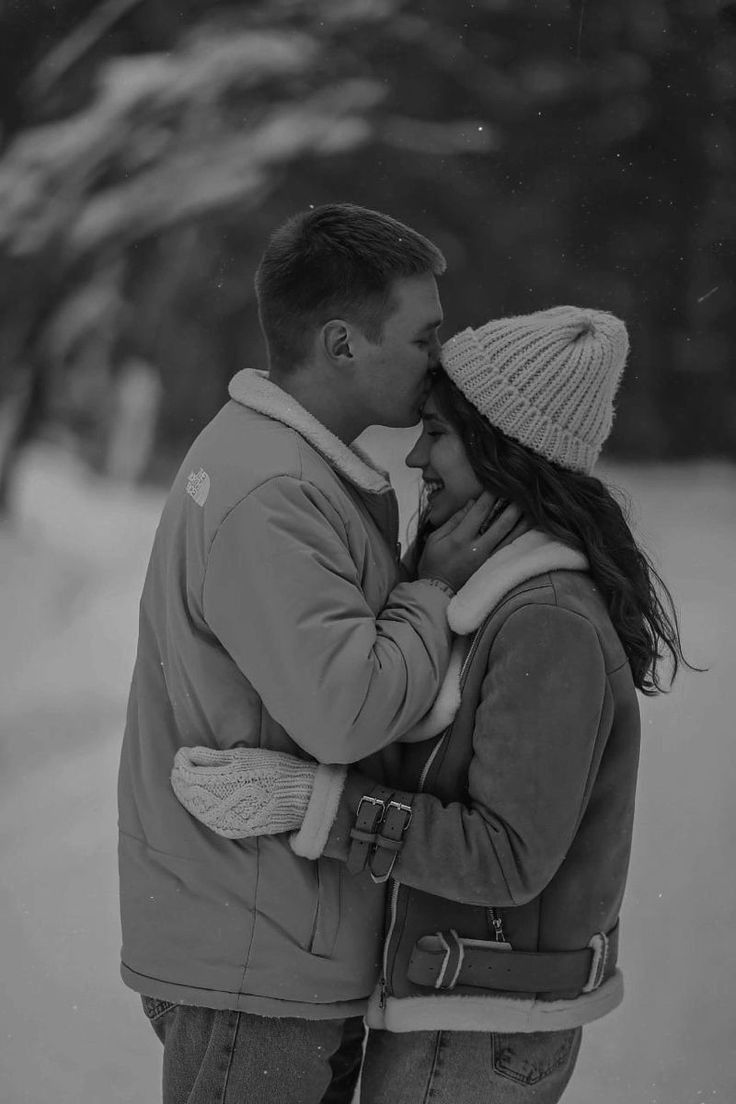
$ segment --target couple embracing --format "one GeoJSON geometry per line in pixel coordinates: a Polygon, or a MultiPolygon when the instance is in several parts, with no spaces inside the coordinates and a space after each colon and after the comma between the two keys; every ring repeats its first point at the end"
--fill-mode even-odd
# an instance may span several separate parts
{"type": "Polygon", "coordinates": [[[614,397],[629,349],[625,325],[607,312],[561,306],[464,330],[439,347],[441,253],[428,239],[386,215],[350,205],[328,205],[298,215],[274,233],[258,266],[256,289],[270,372],[240,371],[230,383],[230,400],[195,441],[172,487],[158,528],[141,601],[139,639],[119,775],[122,972],[164,1045],[164,1104],[350,1104],[360,1071],[362,1104],[556,1103],[573,1073],[584,1026],[619,1005],[618,921],[630,852],[639,742],[637,693],[662,689],[661,659],[682,660],[676,617],[667,591],[637,545],[618,504],[591,471],[612,423],[614,397]],[[406,462],[421,471],[425,490],[415,541],[401,561],[396,498],[383,472],[352,442],[369,426],[409,427],[421,419],[423,429],[406,462]]]}

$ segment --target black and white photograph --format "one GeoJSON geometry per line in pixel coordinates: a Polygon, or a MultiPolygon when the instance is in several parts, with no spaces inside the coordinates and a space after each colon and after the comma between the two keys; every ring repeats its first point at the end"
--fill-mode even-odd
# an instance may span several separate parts
{"type": "Polygon", "coordinates": [[[736,0],[0,0],[0,976],[0,1104],[732,1104],[736,1099],[736,748],[736,0]]]}

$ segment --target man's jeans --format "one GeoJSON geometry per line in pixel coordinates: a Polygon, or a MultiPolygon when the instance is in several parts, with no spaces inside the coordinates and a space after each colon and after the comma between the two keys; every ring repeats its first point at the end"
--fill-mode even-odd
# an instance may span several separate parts
{"type": "Polygon", "coordinates": [[[425,1031],[393,1034],[385,1031],[369,1031],[361,1082],[361,1104],[477,1104],[557,1104],[570,1080],[579,1052],[582,1028],[546,1033],[490,1034],[479,1032],[425,1031]]]}
{"type": "Polygon", "coordinates": [[[336,1020],[311,1020],[291,1018],[268,1018],[241,1012],[193,1007],[142,996],[144,1010],[164,1048],[163,1071],[163,1104],[312,1104],[350,1104],[360,1068],[364,1023],[360,1017],[336,1020]]]}

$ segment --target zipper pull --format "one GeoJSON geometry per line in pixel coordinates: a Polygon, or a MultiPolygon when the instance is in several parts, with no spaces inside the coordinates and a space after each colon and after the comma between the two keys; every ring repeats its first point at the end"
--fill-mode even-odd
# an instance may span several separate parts
{"type": "Polygon", "coordinates": [[[494,936],[496,944],[502,945],[506,948],[510,949],[510,945],[506,939],[503,929],[503,925],[501,917],[495,908],[488,908],[489,918],[494,930],[494,936]]]}
{"type": "Polygon", "coordinates": [[[386,995],[387,985],[385,977],[381,976],[379,984],[379,1009],[382,1010],[385,1008],[386,1000],[386,995]]]}

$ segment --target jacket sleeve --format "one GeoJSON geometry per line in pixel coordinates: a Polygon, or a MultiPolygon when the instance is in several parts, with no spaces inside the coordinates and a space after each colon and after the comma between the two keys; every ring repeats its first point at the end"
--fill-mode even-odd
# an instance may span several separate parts
{"type": "MultiPolygon", "coordinates": [[[[551,880],[569,848],[585,809],[600,752],[597,739],[606,707],[611,708],[603,655],[594,627],[584,617],[558,607],[527,604],[511,614],[494,641],[475,721],[466,800],[445,804],[428,793],[396,795],[413,806],[413,815],[393,875],[407,885],[461,902],[484,906],[520,905],[536,897],[551,880]]],[[[350,829],[361,793],[370,793],[371,781],[351,770],[325,852],[327,856],[347,858],[350,829]]]]}
{"type": "Polygon", "coordinates": [[[261,698],[266,709],[299,746],[322,763],[352,763],[394,741],[427,711],[439,688],[449,659],[450,635],[446,616],[447,594],[426,582],[401,583],[393,590],[384,609],[375,617],[361,588],[361,565],[355,564],[344,519],[319,488],[289,475],[268,480],[233,508],[218,529],[208,555],[202,597],[204,619],[261,698]]]}

